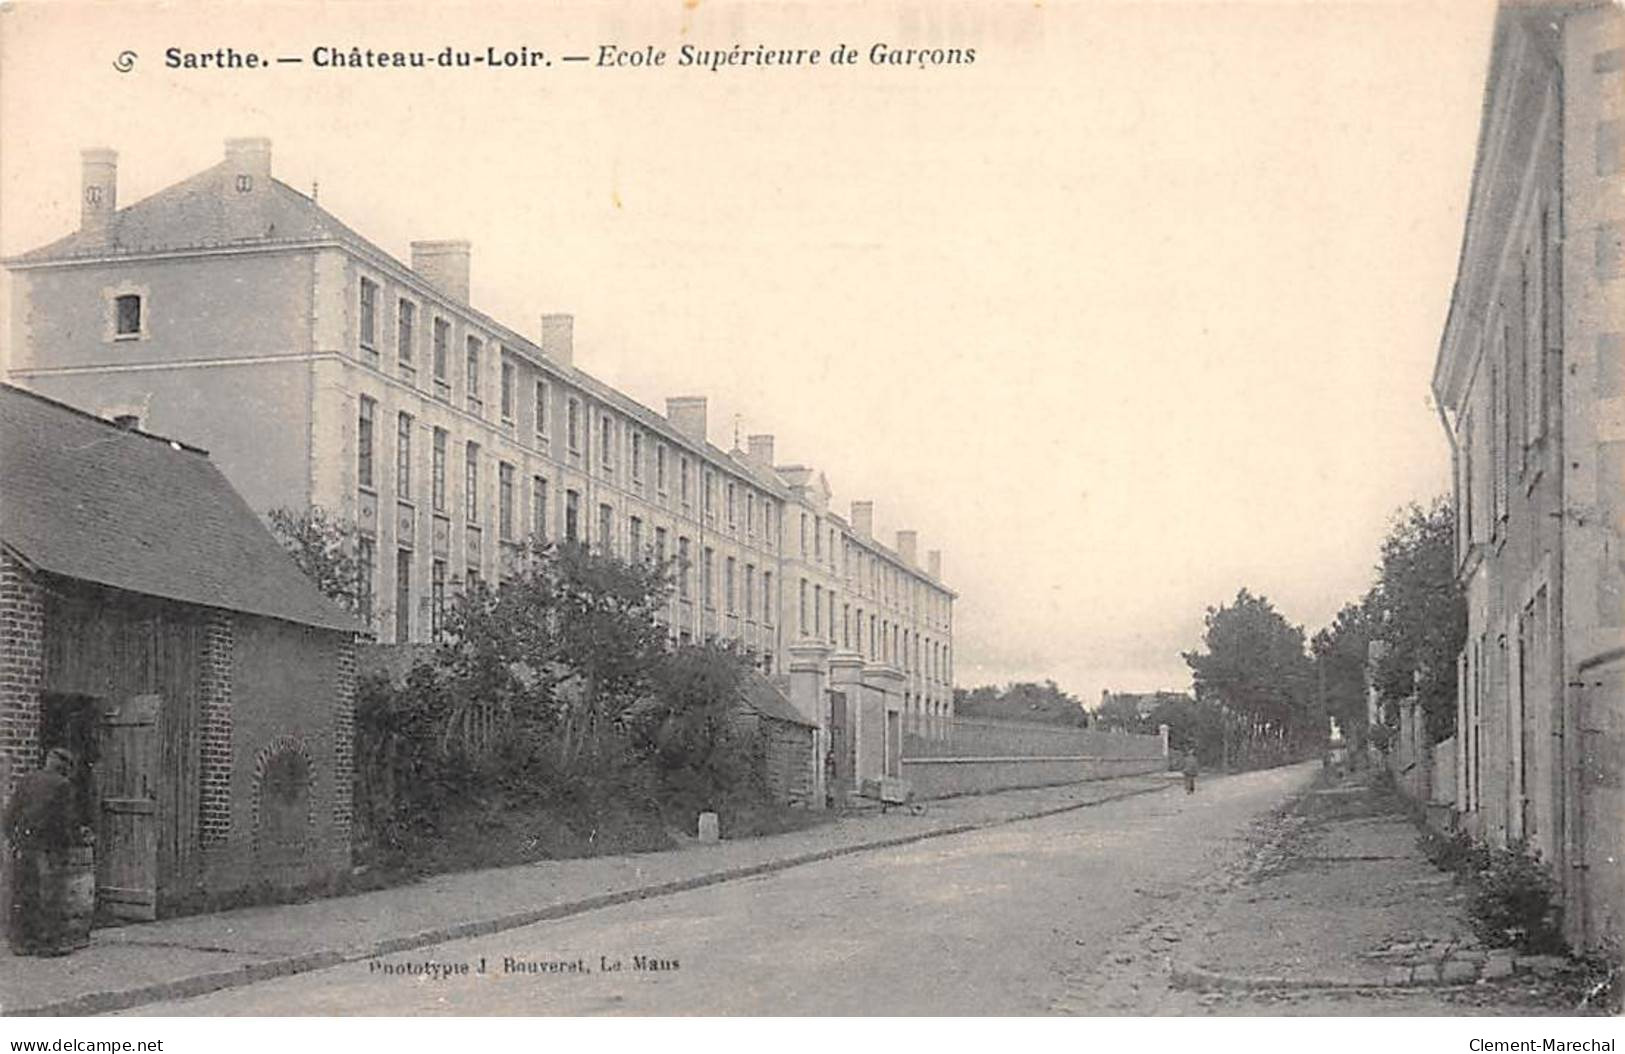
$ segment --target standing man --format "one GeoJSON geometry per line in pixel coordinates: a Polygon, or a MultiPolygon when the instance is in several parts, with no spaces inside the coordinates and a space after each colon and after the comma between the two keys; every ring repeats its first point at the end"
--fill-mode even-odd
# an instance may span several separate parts
{"type": "Polygon", "coordinates": [[[1199,767],[1195,751],[1191,749],[1185,752],[1182,769],[1186,794],[1194,794],[1199,767]]]}
{"type": "Polygon", "coordinates": [[[48,751],[43,768],[23,775],[6,809],[4,823],[12,880],[6,932],[14,954],[58,956],[70,951],[66,938],[64,889],[59,877],[63,873],[68,848],[75,846],[79,833],[76,791],[71,775],[76,759],[70,750],[59,746],[48,751]]]}

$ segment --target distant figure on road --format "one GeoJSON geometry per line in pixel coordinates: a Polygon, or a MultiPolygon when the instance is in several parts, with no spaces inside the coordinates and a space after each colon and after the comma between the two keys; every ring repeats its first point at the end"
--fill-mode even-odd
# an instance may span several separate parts
{"type": "Polygon", "coordinates": [[[1199,768],[1197,758],[1194,750],[1186,750],[1184,757],[1182,767],[1185,789],[1187,794],[1194,793],[1199,768]]]}

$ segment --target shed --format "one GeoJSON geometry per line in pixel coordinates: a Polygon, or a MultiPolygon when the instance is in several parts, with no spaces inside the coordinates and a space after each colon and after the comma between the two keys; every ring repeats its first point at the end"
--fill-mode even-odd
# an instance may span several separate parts
{"type": "Polygon", "coordinates": [[[71,746],[88,762],[83,778],[97,821],[97,900],[102,917],[140,919],[184,911],[254,885],[293,888],[320,884],[349,869],[355,622],[319,593],[201,449],[105,421],[13,386],[0,385],[0,788],[4,793],[55,744],[71,746]]]}
{"type": "Polygon", "coordinates": [[[766,676],[753,671],[747,675],[741,713],[742,723],[754,730],[757,736],[759,759],[770,793],[775,801],[802,806],[814,805],[817,726],[796,709],[782,688],[766,676]]]}

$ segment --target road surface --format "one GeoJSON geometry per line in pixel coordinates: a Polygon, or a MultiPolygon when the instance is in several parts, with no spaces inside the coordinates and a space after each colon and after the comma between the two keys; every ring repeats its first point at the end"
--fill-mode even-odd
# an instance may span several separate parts
{"type": "Polygon", "coordinates": [[[1250,823],[1309,782],[1313,765],[1204,780],[1196,795],[1187,797],[1179,787],[1056,815],[832,860],[499,933],[141,1008],[143,1015],[453,1015],[896,1014],[966,1015],[1135,1012],[1124,1005],[1091,1004],[1091,993],[1120,938],[1237,861],[1250,823]]]}

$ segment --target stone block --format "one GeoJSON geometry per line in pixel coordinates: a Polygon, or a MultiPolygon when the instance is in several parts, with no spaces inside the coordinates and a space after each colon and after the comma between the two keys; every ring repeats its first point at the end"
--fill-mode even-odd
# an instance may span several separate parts
{"type": "Polygon", "coordinates": [[[1439,979],[1446,984],[1465,984],[1474,982],[1478,978],[1479,970],[1478,963],[1456,959],[1452,959],[1443,963],[1439,979]]]}
{"type": "Polygon", "coordinates": [[[1511,951],[1506,949],[1500,949],[1488,953],[1481,975],[1484,980],[1496,980],[1512,976],[1513,972],[1514,957],[1511,951]]]}
{"type": "Polygon", "coordinates": [[[1384,985],[1392,987],[1405,986],[1412,983],[1413,972],[1410,966],[1396,966],[1390,968],[1385,975],[1384,985]]]}
{"type": "Polygon", "coordinates": [[[700,842],[716,842],[720,839],[719,820],[718,815],[712,811],[699,814],[697,835],[700,842]]]}

